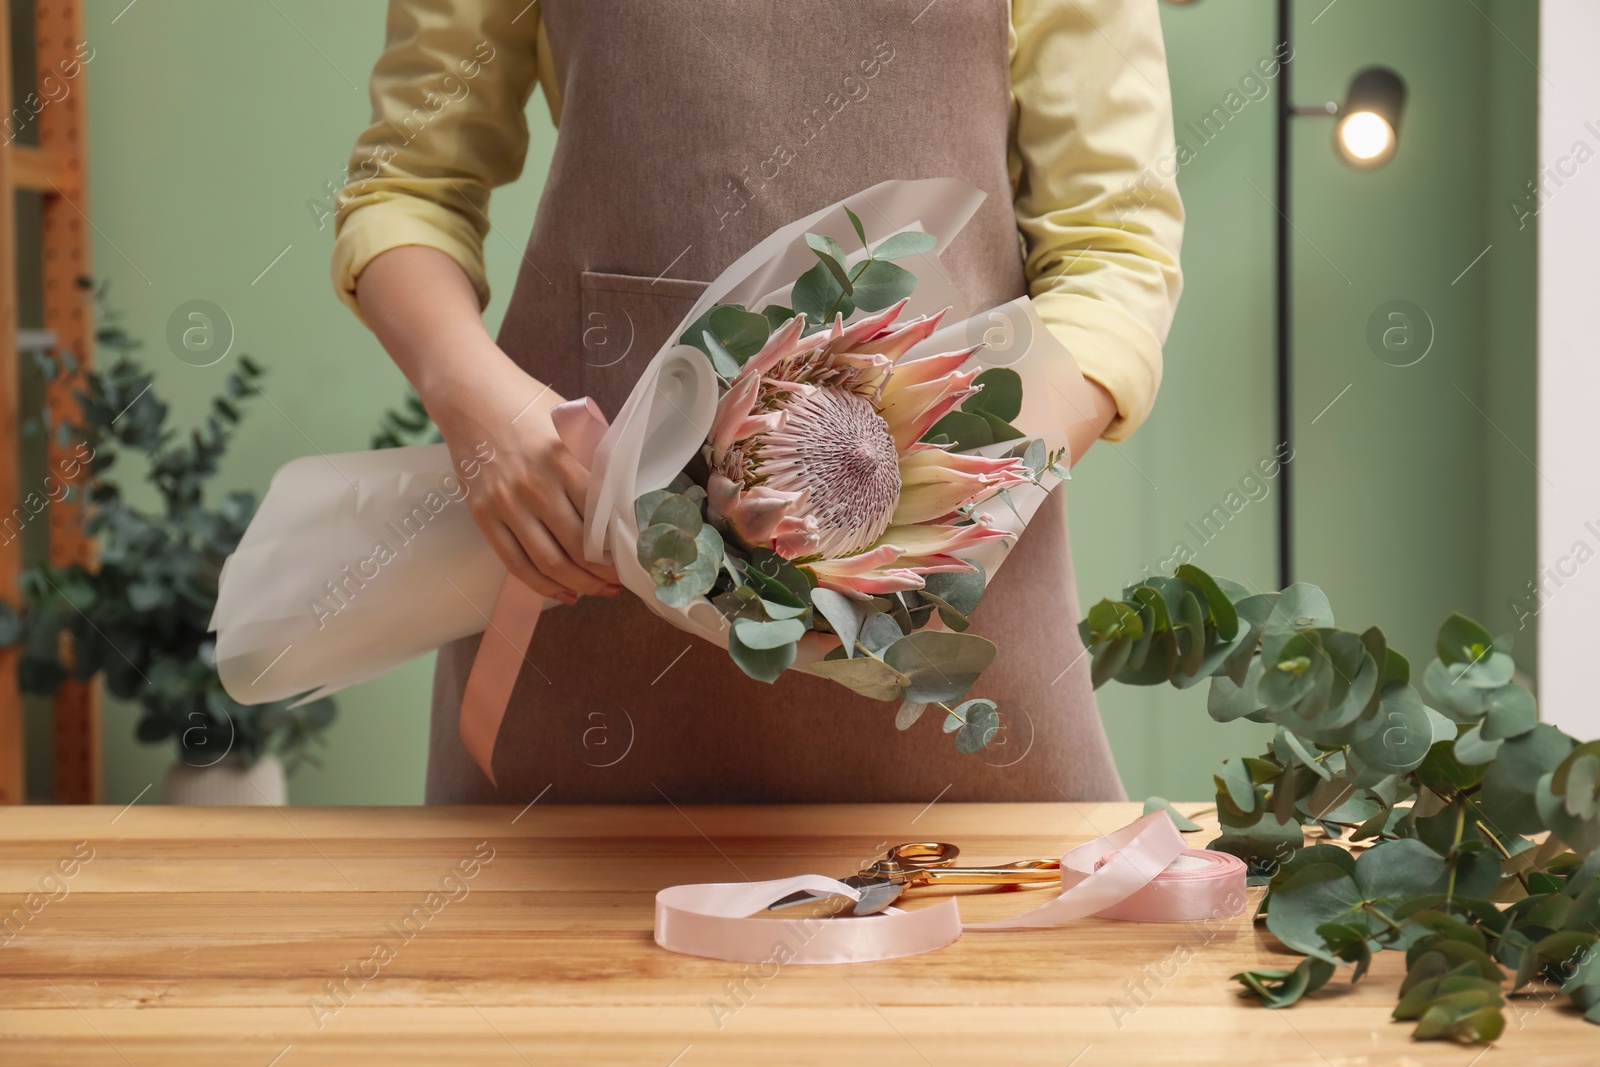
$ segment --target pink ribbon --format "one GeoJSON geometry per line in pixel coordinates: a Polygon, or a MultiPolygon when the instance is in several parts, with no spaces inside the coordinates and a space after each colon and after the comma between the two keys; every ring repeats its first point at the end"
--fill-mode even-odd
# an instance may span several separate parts
{"type": "MultiPolygon", "coordinates": [[[[491,781],[497,785],[492,767],[493,750],[514,688],[546,598],[508,573],[501,584],[463,693],[458,728],[466,750],[491,781]]],[[[591,398],[584,397],[552,407],[549,416],[563,444],[586,468],[592,465],[594,455],[608,427],[604,415],[591,398]]]]}
{"type": "Polygon", "coordinates": [[[1013,918],[963,926],[954,898],[914,912],[891,908],[875,916],[778,921],[754,916],[785,895],[803,890],[859,899],[860,891],[834,879],[814,874],[763,882],[680,885],[661,890],[656,896],[655,941],[663,948],[683,954],[737,962],[814,963],[862,962],[921,954],[948,946],[966,930],[996,930],[1046,927],[1089,916],[1130,921],[1177,922],[1232,917],[1246,905],[1246,867],[1238,858],[1220,852],[1188,849],[1165,811],[1156,811],[1116,831],[1070,850],[1061,860],[1062,893],[1042,905],[1013,918]]]}

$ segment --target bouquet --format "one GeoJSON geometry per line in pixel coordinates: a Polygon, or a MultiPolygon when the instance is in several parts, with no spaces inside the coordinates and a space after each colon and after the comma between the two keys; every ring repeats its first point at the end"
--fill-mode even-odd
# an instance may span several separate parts
{"type": "MultiPolygon", "coordinates": [[[[1011,368],[970,366],[985,343],[918,356],[946,313],[906,318],[903,313],[917,278],[892,260],[932,249],[931,235],[901,231],[851,265],[837,241],[808,232],[805,239],[820,261],[795,283],[793,302],[811,310],[769,304],[760,314],[734,304],[719,304],[698,318],[680,339],[705,353],[724,387],[709,435],[689,471],[635,499],[636,559],[653,581],[655,600],[673,609],[707,597],[728,623],[727,647],[733,661],[750,677],[769,683],[795,663],[804,640],[830,650],[808,668],[872,699],[905,701],[899,720],[908,726],[929,703],[941,707],[962,751],[982,749],[999,725],[994,703],[965,695],[995,654],[994,644],[966,630],[985,586],[985,568],[970,553],[1016,536],[984,509],[1018,487],[1066,477],[1064,448],[1052,449],[1009,424],[1021,410],[1022,378],[1011,368]],[[1009,443],[1002,456],[984,456],[976,446],[1009,443]],[[870,312],[846,324],[850,310],[870,312]]],[[[858,215],[844,208],[864,250],[868,241],[858,215]]]]}
{"type": "MultiPolygon", "coordinates": [[[[1024,297],[970,318],[937,259],[985,195],[957,179],[888,181],[790,224],[756,245],[713,282],[644,371],[612,424],[585,398],[551,412],[563,440],[592,470],[585,510],[585,556],[614,565],[623,584],[676,626],[722,646],[745,674],[772,683],[787,669],[810,670],[871,698],[902,702],[897,722],[906,728],[933,705],[963,752],[984,748],[1001,723],[995,703],[968,694],[997,651],[968,627],[984,588],[1038,507],[1067,473],[1066,434],[1092,408],[1082,374],[1024,297]]],[[[296,460],[279,471],[257,517],[223,572],[216,616],[218,668],[228,691],[243,703],[333,692],[459,637],[486,632],[463,701],[460,729],[486,772],[495,734],[543,602],[506,573],[462,506],[476,470],[453,470],[442,445],[296,460]]]]}

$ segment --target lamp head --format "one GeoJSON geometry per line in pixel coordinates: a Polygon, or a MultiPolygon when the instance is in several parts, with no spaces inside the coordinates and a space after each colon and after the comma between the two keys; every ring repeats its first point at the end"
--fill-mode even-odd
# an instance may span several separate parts
{"type": "Polygon", "coordinates": [[[1388,68],[1372,67],[1361,71],[1352,80],[1335,126],[1334,141],[1336,152],[1351,166],[1363,169],[1372,169],[1386,164],[1396,151],[1401,120],[1406,98],[1405,84],[1398,74],[1388,68]]]}

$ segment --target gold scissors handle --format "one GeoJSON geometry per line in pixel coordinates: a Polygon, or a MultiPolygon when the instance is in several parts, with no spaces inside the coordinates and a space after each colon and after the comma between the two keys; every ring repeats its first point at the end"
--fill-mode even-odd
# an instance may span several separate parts
{"type": "Polygon", "coordinates": [[[908,884],[1026,884],[1059,881],[1059,861],[1044,859],[1017,861],[1009,864],[980,867],[958,867],[954,865],[960,853],[958,846],[942,842],[909,842],[894,846],[878,861],[862,873],[890,878],[908,884]]]}

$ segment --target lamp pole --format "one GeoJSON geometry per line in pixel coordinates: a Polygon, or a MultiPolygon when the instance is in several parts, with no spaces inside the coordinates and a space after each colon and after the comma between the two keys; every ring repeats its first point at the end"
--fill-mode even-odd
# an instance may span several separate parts
{"type": "MultiPolygon", "coordinates": [[[[1285,54],[1281,64],[1276,127],[1275,190],[1277,216],[1275,222],[1275,369],[1277,448],[1281,450],[1291,440],[1292,424],[1290,282],[1289,274],[1290,144],[1291,121],[1295,114],[1291,76],[1294,51],[1289,47],[1292,0],[1277,0],[1277,47],[1285,54]]],[[[1279,473],[1279,492],[1277,500],[1278,568],[1279,589],[1287,588],[1292,582],[1292,553],[1293,451],[1291,447],[1289,460],[1285,460],[1279,473]]]]}
{"type": "MultiPolygon", "coordinates": [[[[1336,126],[1335,144],[1345,162],[1360,170],[1384,165],[1394,152],[1407,91],[1402,77],[1387,68],[1370,67],[1358,73],[1349,86],[1344,106],[1332,101],[1312,106],[1296,106],[1292,88],[1292,64],[1295,54],[1290,42],[1293,0],[1277,0],[1277,46],[1283,54],[1279,75],[1280,92],[1276,112],[1275,177],[1276,210],[1274,252],[1275,272],[1275,385],[1277,448],[1290,443],[1293,430],[1292,321],[1290,254],[1290,160],[1292,120],[1298,117],[1381,119],[1379,130],[1388,134],[1375,142],[1361,136],[1336,126]]],[[[1293,582],[1293,471],[1291,458],[1280,467],[1277,506],[1278,575],[1280,590],[1293,582]]]]}

